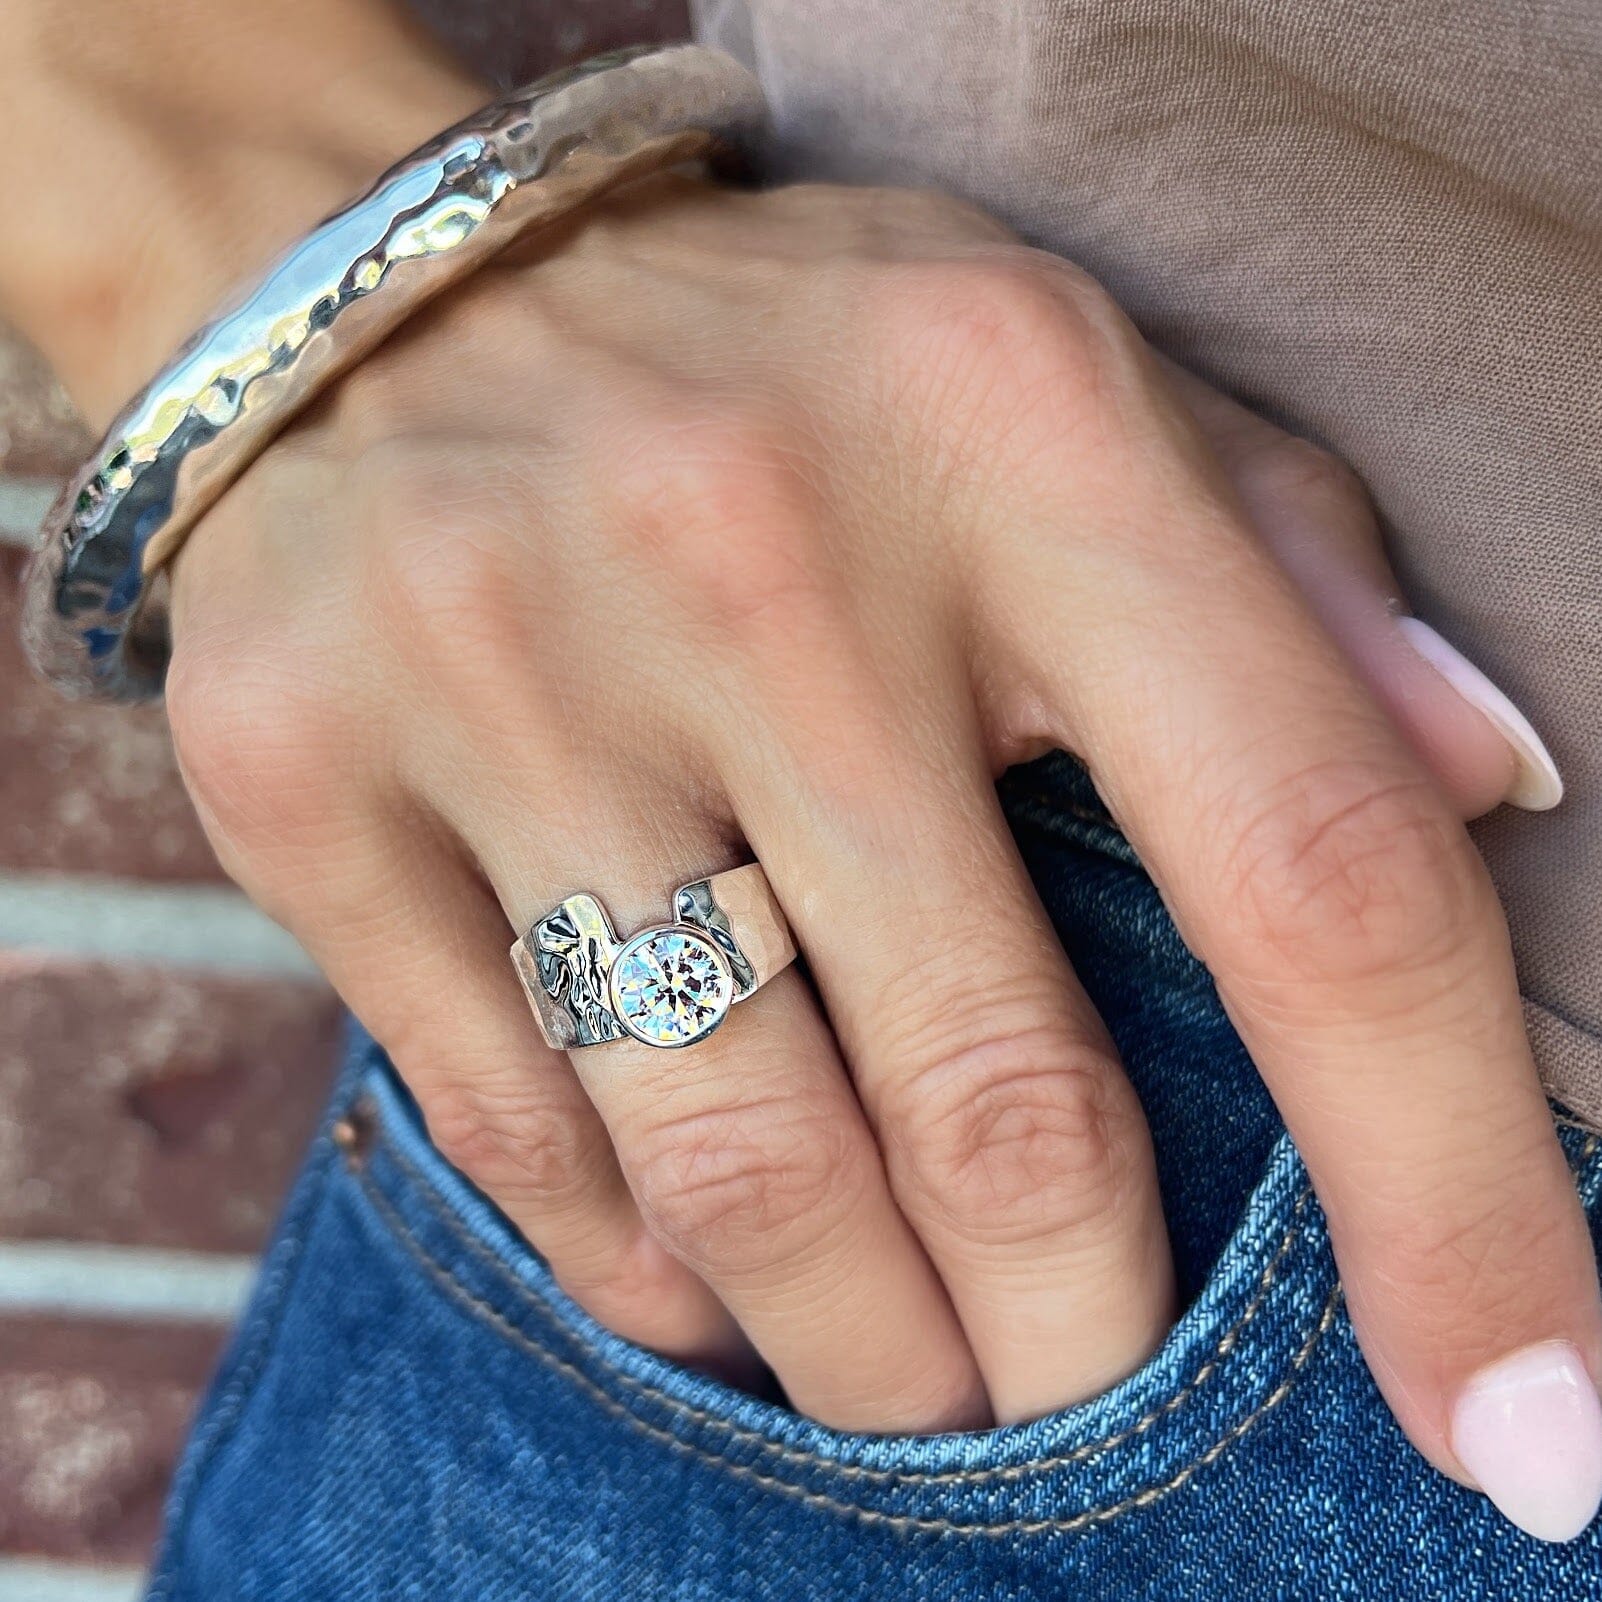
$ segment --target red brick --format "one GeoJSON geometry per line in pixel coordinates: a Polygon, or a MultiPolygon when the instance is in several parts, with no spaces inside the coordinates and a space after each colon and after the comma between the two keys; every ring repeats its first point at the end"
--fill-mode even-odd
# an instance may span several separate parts
{"type": "Polygon", "coordinates": [[[39,357],[14,333],[0,325],[0,470],[12,475],[53,479],[67,477],[90,444],[85,428],[39,357]]]}
{"type": "Polygon", "coordinates": [[[223,877],[181,784],[161,708],[105,706],[68,702],[34,677],[23,658],[17,634],[18,585],[24,558],[21,551],[0,548],[0,869],[50,869],[180,881],[214,880],[223,877]]]}
{"type": "Polygon", "coordinates": [[[9,952],[0,958],[0,1238],[50,1238],[243,1252],[260,1248],[328,1091],[337,1053],[338,1010],[330,991],[316,982],[237,978],[97,964],[71,964],[9,952]]]}
{"type": "Polygon", "coordinates": [[[225,1338],[221,1331],[207,1327],[127,1324],[31,1317],[0,1319],[0,1551],[13,1555],[137,1564],[147,1560],[157,1531],[164,1494],[191,1416],[225,1338]]]}

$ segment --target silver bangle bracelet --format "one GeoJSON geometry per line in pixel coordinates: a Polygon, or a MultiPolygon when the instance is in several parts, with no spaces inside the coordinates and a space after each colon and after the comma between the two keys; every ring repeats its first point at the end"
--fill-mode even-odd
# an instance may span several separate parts
{"type": "Polygon", "coordinates": [[[160,694],[168,656],[165,610],[153,580],[203,514],[291,419],[431,297],[471,272],[527,230],[550,223],[621,182],[685,161],[742,151],[765,116],[760,90],[748,70],[721,52],[693,45],[615,51],[541,80],[460,123],[395,166],[367,192],[285,252],[245,294],[187,341],[147,388],[130,402],[51,509],[28,574],[22,627],[29,656],[42,674],[69,695],[127,700],[160,694]]]}

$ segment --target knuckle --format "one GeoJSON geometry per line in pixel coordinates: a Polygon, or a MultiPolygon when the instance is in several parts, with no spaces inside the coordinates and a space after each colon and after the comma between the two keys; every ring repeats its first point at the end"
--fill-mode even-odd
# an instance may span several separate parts
{"type": "Polygon", "coordinates": [[[1106,355],[1124,346],[1131,334],[1130,325],[1099,285],[1071,265],[1019,247],[961,259],[920,262],[899,267],[888,275],[884,294],[875,306],[881,326],[894,342],[910,341],[914,356],[935,363],[943,361],[1011,373],[1036,373],[1045,368],[1078,385],[1088,381],[1106,355]]]}
{"type": "Polygon", "coordinates": [[[1116,1217],[1130,1177],[1142,1170],[1133,1159],[1137,1123],[1117,1070],[1102,1051],[1073,1039],[1066,1030],[1034,1023],[1016,1027],[997,1019],[980,1038],[938,1046],[901,1079],[898,1091],[881,1110],[894,1186],[920,1215],[933,1215],[960,1237],[988,1246],[1018,1245],[1101,1227],[1116,1217]]]}
{"type": "Polygon", "coordinates": [[[230,839],[243,844],[263,834],[278,840],[303,828],[319,828],[326,819],[328,788],[339,772],[339,754],[348,746],[339,705],[327,692],[327,678],[307,656],[286,652],[258,653],[239,641],[232,649],[182,648],[174,656],[166,686],[166,709],[172,740],[191,794],[230,839]]]}
{"type": "Polygon", "coordinates": [[[812,607],[819,590],[819,565],[814,561],[816,517],[791,445],[780,427],[762,419],[692,416],[646,424],[609,476],[611,511],[632,556],[669,582],[683,575],[674,592],[679,600],[720,631],[762,635],[802,606],[812,607]]]}
{"type": "Polygon", "coordinates": [[[1087,276],[1067,264],[1022,247],[994,249],[982,256],[899,264],[880,277],[881,293],[867,297],[867,334],[887,381],[886,404],[914,419],[923,434],[960,462],[1001,460],[1014,469],[1060,463],[1065,441],[1080,437],[1104,448],[1111,424],[1148,385],[1140,338],[1111,298],[1087,276]]]}
{"type": "Polygon", "coordinates": [[[373,587],[386,618],[400,639],[433,643],[471,638],[487,631],[506,587],[505,561],[470,521],[443,512],[385,540],[373,577],[373,587]]]}
{"type": "Polygon", "coordinates": [[[1339,456],[1307,440],[1274,431],[1272,436],[1253,446],[1237,463],[1243,491],[1272,504],[1307,505],[1350,510],[1368,507],[1367,489],[1355,471],[1339,456]]]}
{"type": "Polygon", "coordinates": [[[1437,963],[1472,926],[1484,896],[1467,843],[1423,776],[1398,778],[1376,774],[1358,765],[1339,763],[1310,767],[1287,781],[1231,827],[1216,881],[1247,952],[1271,952],[1274,962],[1331,981],[1363,979],[1437,963]]]}
{"type": "Polygon", "coordinates": [[[771,1103],[701,1112],[663,1124],[638,1139],[624,1154],[633,1188],[649,1228],[675,1256],[703,1275],[714,1277],[761,1271],[780,1258],[791,1259],[807,1237],[827,1229],[850,1199],[841,1192],[854,1166],[841,1119],[806,1105],[771,1103]]]}
{"type": "Polygon", "coordinates": [[[444,1158],[483,1190],[520,1217],[560,1214],[583,1202],[591,1191],[591,1178],[608,1156],[603,1140],[580,1119],[529,1094],[497,1098],[454,1081],[442,1081],[416,1092],[431,1139],[444,1158]]]}
{"type": "Polygon", "coordinates": [[[210,766],[212,758],[230,756],[233,748],[232,735],[239,723],[248,721],[241,708],[235,686],[229,682],[229,661],[223,653],[196,647],[186,639],[178,644],[170,663],[164,689],[164,707],[172,742],[187,770],[194,769],[191,784],[210,766]]]}
{"type": "Polygon", "coordinates": [[[381,536],[412,526],[439,493],[449,489],[437,458],[417,436],[399,428],[378,430],[350,448],[345,480],[351,498],[357,531],[364,536],[381,536]]]}

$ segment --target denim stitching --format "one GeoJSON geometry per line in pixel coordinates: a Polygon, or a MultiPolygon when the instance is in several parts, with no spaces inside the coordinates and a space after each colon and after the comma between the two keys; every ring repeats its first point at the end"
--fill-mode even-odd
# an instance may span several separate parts
{"type": "Polygon", "coordinates": [[[1128,1443],[1179,1408],[1216,1373],[1261,1308],[1295,1242],[1303,1213],[1312,1197],[1311,1187],[1304,1188],[1294,1204],[1287,1227],[1248,1304],[1189,1382],[1132,1424],[1100,1440],[1084,1443],[1066,1453],[992,1467],[944,1471],[885,1469],[840,1462],[802,1448],[788,1446],[678,1398],[616,1366],[564,1320],[545,1296],[507,1275],[505,1265],[456,1218],[416,1166],[389,1140],[384,1144],[392,1160],[414,1181],[424,1202],[459,1243],[491,1269],[502,1284],[554,1322],[590,1358],[627,1387],[674,1412],[778,1456],[821,1468],[843,1478],[917,1485],[967,1485],[1016,1479],[1030,1474],[1078,1464],[1128,1443]]]}
{"type": "MultiPolygon", "coordinates": [[[[840,1462],[802,1448],[791,1447],[678,1398],[616,1366],[565,1320],[546,1296],[508,1275],[505,1264],[460,1221],[412,1160],[390,1139],[384,1145],[393,1162],[413,1181],[421,1199],[455,1239],[491,1271],[519,1299],[553,1322],[588,1358],[604,1367],[610,1377],[672,1412],[786,1460],[822,1469],[839,1478],[907,1485],[966,1485],[1011,1481],[1033,1474],[1078,1464],[1129,1442],[1180,1407],[1213,1376],[1260,1310],[1295,1240],[1302,1214],[1313,1196],[1310,1187],[1303,1190],[1294,1204],[1289,1223],[1248,1304],[1191,1380],[1178,1392],[1120,1431],[1060,1454],[985,1468],[945,1471],[876,1468],[840,1462]]],[[[1602,1146],[1602,1139],[1590,1133],[1577,1161],[1583,1167],[1602,1146]]],[[[1583,1127],[1559,1115],[1556,1121],[1570,1127],[1583,1127]]],[[[386,1199],[383,1210],[396,1217],[386,1199]]]]}
{"type": "Polygon", "coordinates": [[[1199,1469],[1211,1465],[1289,1395],[1322,1337],[1333,1324],[1341,1298],[1341,1284],[1334,1285],[1319,1319],[1291,1361],[1289,1374],[1267,1398],[1205,1451],[1164,1482],[1105,1506],[1062,1519],[1015,1519],[997,1523],[961,1523],[945,1519],[892,1514],[844,1501],[728,1460],[637,1416],[575,1365],[546,1348],[475,1295],[430,1256],[393,1205],[362,1171],[354,1176],[394,1234],[447,1295],[521,1349],[584,1390],[605,1411],[663,1445],[723,1471],[806,1504],[846,1515],[859,1521],[911,1533],[997,1538],[1046,1534],[1068,1534],[1106,1523],[1128,1512],[1146,1507],[1185,1485],[1199,1469]]]}

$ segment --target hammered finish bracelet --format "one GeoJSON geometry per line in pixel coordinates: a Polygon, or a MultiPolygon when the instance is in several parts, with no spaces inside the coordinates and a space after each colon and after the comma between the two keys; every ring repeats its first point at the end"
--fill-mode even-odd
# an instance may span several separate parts
{"type": "Polygon", "coordinates": [[[160,694],[169,653],[158,576],[198,520],[296,414],[427,301],[531,229],[550,223],[619,184],[667,166],[745,150],[765,116],[760,90],[748,70],[721,52],[691,44],[613,52],[543,79],[456,125],[389,170],[373,187],[285,252],[248,291],[187,341],[146,389],[126,406],[49,512],[27,579],[22,632],[34,666],[68,695],[129,700],[160,694]]]}

